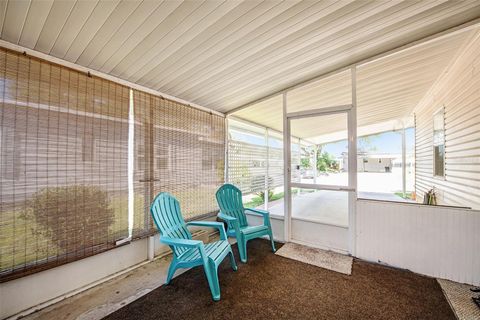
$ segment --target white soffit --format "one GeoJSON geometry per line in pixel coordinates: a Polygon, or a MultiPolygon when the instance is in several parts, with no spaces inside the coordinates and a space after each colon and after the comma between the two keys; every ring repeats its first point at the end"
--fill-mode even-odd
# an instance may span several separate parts
{"type": "MultiPolygon", "coordinates": [[[[410,48],[405,50],[359,66],[357,70],[357,114],[358,134],[363,135],[401,129],[404,123],[407,127],[413,123],[411,118],[413,109],[462,48],[479,29],[476,28],[410,48]]],[[[339,105],[351,104],[351,86],[350,71],[346,70],[287,92],[287,112],[293,112],[339,105]]],[[[333,121],[333,117],[318,117],[296,120],[295,136],[320,142],[340,140],[345,134],[345,115],[337,115],[339,121],[333,121]]],[[[282,130],[282,100],[280,95],[235,112],[233,116],[278,130],[282,130]]]]}
{"type": "Polygon", "coordinates": [[[0,28],[2,40],[34,50],[156,90],[221,112],[225,112],[310,78],[467,22],[480,17],[480,2],[431,0],[423,1],[280,1],[194,0],[186,1],[92,0],[88,1],[42,0],[1,0],[0,5],[0,28]]]}

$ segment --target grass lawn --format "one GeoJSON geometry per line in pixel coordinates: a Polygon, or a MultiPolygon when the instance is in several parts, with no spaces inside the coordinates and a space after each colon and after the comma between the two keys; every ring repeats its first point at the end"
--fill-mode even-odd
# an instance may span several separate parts
{"type": "Polygon", "coordinates": [[[6,270],[35,261],[45,259],[49,256],[55,256],[63,253],[59,247],[48,238],[41,233],[42,227],[36,224],[34,219],[25,219],[23,211],[11,211],[9,212],[3,212],[4,218],[9,217],[8,222],[0,226],[0,271],[6,270]]]}
{"type": "MultiPolygon", "coordinates": [[[[44,234],[44,227],[36,222],[33,214],[29,214],[25,215],[23,211],[18,210],[16,211],[3,212],[4,217],[9,217],[8,223],[0,226],[0,271],[22,266],[32,262],[44,260],[50,257],[54,259],[59,255],[64,253],[61,248],[44,234]]],[[[111,205],[114,211],[115,217],[114,221],[109,228],[109,240],[116,240],[128,236],[128,196],[115,196],[111,198],[111,205]]],[[[135,206],[136,212],[134,226],[140,227],[143,226],[144,213],[143,210],[143,196],[139,196],[135,198],[135,206]]]]}
{"type": "Polygon", "coordinates": [[[407,199],[413,199],[412,196],[412,192],[407,191],[404,198],[403,193],[404,192],[395,192],[395,196],[396,195],[402,198],[407,199]]]}
{"type": "MultiPolygon", "coordinates": [[[[22,210],[2,212],[3,217],[3,221],[9,221],[0,226],[0,272],[25,265],[36,261],[40,261],[49,258],[56,259],[56,256],[63,254],[63,250],[54,242],[46,236],[42,225],[36,223],[33,213],[25,214],[22,210]]],[[[189,190],[183,190],[178,192],[174,192],[174,194],[180,202],[183,214],[185,219],[200,213],[206,213],[205,210],[213,211],[216,208],[208,208],[214,201],[215,188],[206,187],[189,190]]],[[[110,198],[110,205],[113,209],[115,217],[113,222],[109,227],[109,233],[108,237],[109,241],[117,240],[128,237],[128,195],[115,195],[110,198]]],[[[144,195],[136,193],[134,197],[134,232],[139,229],[143,230],[146,222],[148,222],[150,217],[149,209],[145,210],[144,195]]]]}
{"type": "MultiPolygon", "coordinates": [[[[250,208],[254,208],[264,204],[264,200],[259,196],[257,196],[253,198],[252,197],[251,201],[244,203],[244,207],[250,208]]],[[[284,193],[282,192],[275,194],[269,199],[270,203],[271,201],[275,201],[283,198],[284,197],[284,193]]]]}

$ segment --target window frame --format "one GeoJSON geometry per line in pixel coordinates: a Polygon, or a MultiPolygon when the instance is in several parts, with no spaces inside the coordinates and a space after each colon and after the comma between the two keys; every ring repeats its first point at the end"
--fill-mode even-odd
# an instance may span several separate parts
{"type": "Polygon", "coordinates": [[[433,178],[441,180],[446,180],[446,172],[445,168],[446,160],[445,162],[446,156],[446,150],[445,145],[446,147],[445,130],[445,108],[443,105],[433,113],[432,122],[432,174],[433,178]],[[442,159],[443,165],[442,175],[436,175],[436,158],[435,147],[439,146],[443,145],[443,155],[442,159]],[[438,115],[442,115],[442,130],[435,130],[435,119],[438,115]],[[435,137],[436,131],[443,131],[443,139],[442,144],[436,144],[435,137]]]}

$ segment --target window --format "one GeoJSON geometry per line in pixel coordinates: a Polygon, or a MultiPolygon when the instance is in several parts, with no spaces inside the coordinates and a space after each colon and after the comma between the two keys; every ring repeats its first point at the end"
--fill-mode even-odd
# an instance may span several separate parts
{"type": "Polygon", "coordinates": [[[247,124],[243,122],[229,119],[228,164],[228,181],[238,186],[241,190],[243,194],[243,199],[245,207],[265,207],[265,191],[268,190],[267,205],[270,210],[273,205],[284,205],[281,201],[274,202],[283,198],[283,145],[282,134],[265,128],[247,124]]]}
{"type": "Polygon", "coordinates": [[[11,126],[7,125],[2,125],[0,132],[0,180],[7,180],[16,181],[20,179],[22,174],[22,159],[21,147],[24,146],[24,138],[21,138],[23,132],[15,132],[15,128],[11,126]],[[15,145],[19,146],[17,148],[11,147],[15,145]]]}
{"type": "Polygon", "coordinates": [[[0,49],[0,244],[0,283],[12,279],[97,254],[116,247],[118,241],[130,237],[136,239],[156,232],[150,219],[149,207],[153,197],[159,192],[168,191],[179,199],[185,219],[217,211],[215,191],[224,181],[225,134],[223,117],[129,88],[110,81],[7,50],[0,49]],[[202,161],[209,165],[215,163],[216,169],[202,170],[202,161]]]}
{"type": "Polygon", "coordinates": [[[434,114],[433,121],[433,175],[437,177],[444,177],[445,175],[444,165],[445,161],[445,140],[444,117],[444,108],[443,108],[434,114]]]}
{"type": "Polygon", "coordinates": [[[151,223],[149,206],[154,196],[161,192],[169,192],[177,198],[181,206],[183,217],[187,220],[200,215],[216,213],[217,207],[215,196],[215,192],[224,181],[225,137],[225,130],[223,117],[142,92],[134,90],[133,94],[135,103],[134,109],[136,126],[135,139],[146,141],[145,156],[139,160],[145,162],[141,167],[146,168],[145,172],[138,171],[135,175],[144,178],[134,183],[135,197],[139,201],[135,203],[135,218],[133,234],[134,238],[146,236],[156,231],[151,223]],[[217,171],[212,167],[215,162],[218,166],[217,171]]]}
{"type": "Polygon", "coordinates": [[[2,102],[0,106],[1,157],[0,196],[2,208],[0,218],[0,282],[33,272],[62,264],[96,254],[114,247],[116,240],[123,238],[128,234],[127,226],[121,222],[128,219],[128,209],[125,205],[128,193],[127,182],[128,110],[128,88],[118,84],[24,55],[0,49],[0,95],[2,102]]]}

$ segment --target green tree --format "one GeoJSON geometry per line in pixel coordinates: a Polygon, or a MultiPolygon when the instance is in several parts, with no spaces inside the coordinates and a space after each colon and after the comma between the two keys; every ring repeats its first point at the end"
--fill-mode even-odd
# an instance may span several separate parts
{"type": "Polygon", "coordinates": [[[317,170],[321,172],[334,171],[338,170],[339,166],[338,163],[331,154],[325,151],[321,152],[322,150],[321,145],[318,149],[317,154],[317,170]]]}
{"type": "Polygon", "coordinates": [[[308,157],[303,157],[302,159],[301,157],[300,164],[302,168],[310,168],[311,164],[310,163],[310,158],[308,157]]]}

